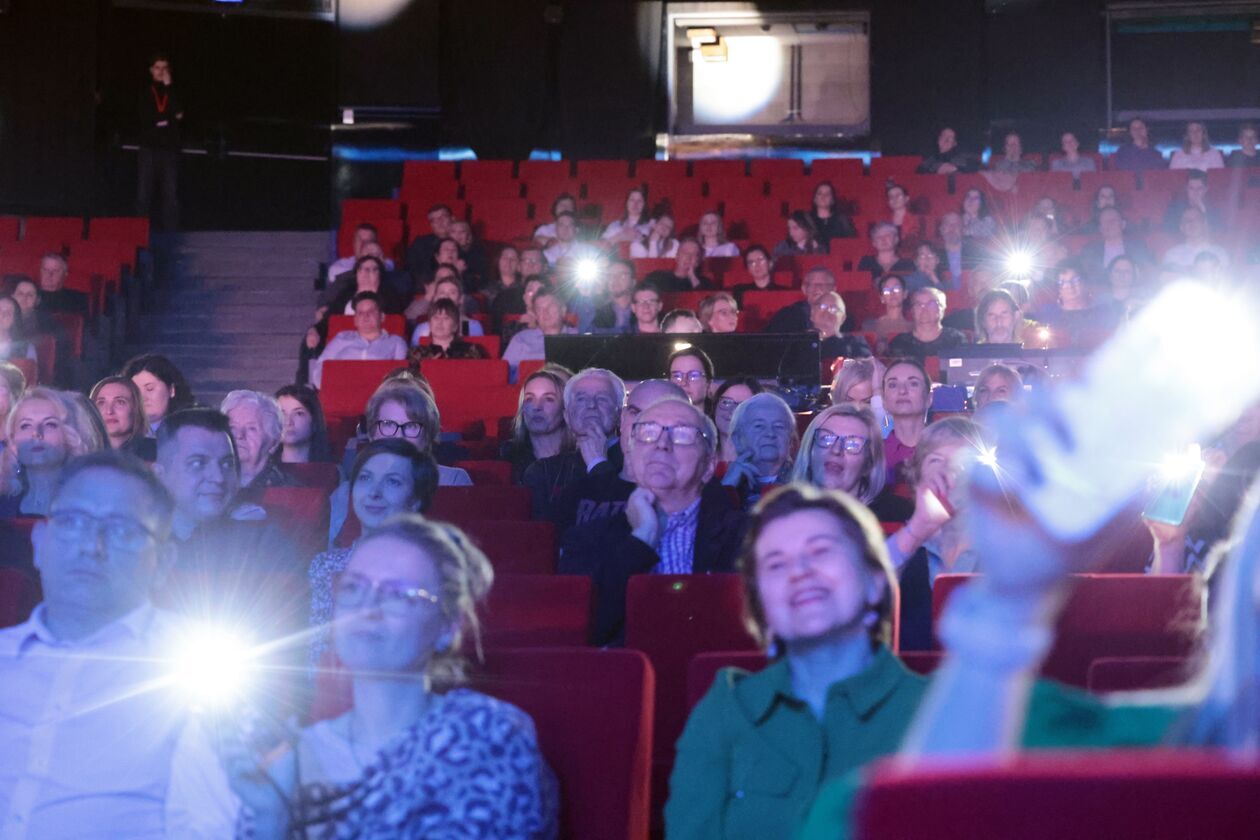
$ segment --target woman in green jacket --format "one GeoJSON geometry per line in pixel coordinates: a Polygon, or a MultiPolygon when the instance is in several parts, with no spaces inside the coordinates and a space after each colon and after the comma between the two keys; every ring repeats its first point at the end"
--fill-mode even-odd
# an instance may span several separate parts
{"type": "Polygon", "coordinates": [[[695,708],[679,741],[665,816],[668,838],[758,838],[791,836],[801,825],[821,785],[897,748],[924,691],[925,681],[905,668],[888,648],[896,586],[881,530],[871,511],[843,493],[794,484],[773,491],[758,504],[740,557],[749,625],[770,651],[771,664],[756,675],[730,668],[720,672],[711,690],[695,708]]]}

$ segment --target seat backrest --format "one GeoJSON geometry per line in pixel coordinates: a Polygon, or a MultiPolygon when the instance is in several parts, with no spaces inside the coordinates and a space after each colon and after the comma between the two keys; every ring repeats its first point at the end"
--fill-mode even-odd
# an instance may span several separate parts
{"type": "MultiPolygon", "coordinates": [[[[488,556],[497,572],[521,574],[554,574],[558,550],[555,525],[548,521],[530,521],[472,518],[466,513],[454,520],[488,556]]],[[[440,505],[435,502],[429,516],[441,519],[440,505]]],[[[477,488],[482,496],[492,485],[477,488]]]]}
{"type": "Polygon", "coordinates": [[[582,575],[526,574],[500,574],[496,568],[494,583],[481,612],[483,644],[488,647],[584,646],[588,639],[593,587],[590,577],[582,575]]]}
{"type": "Polygon", "coordinates": [[[84,219],[80,217],[47,217],[29,216],[24,219],[23,240],[29,242],[41,242],[65,247],[82,240],[84,231],[84,219]]]}
{"type": "MultiPolygon", "coordinates": [[[[1057,623],[1055,644],[1042,666],[1042,675],[1076,686],[1087,687],[1090,663],[1102,657],[1186,657],[1193,651],[1203,632],[1203,582],[1198,576],[1184,575],[1152,576],[1140,574],[1073,575],[1073,589],[1057,623]]],[[[973,575],[939,575],[933,586],[933,623],[935,627],[952,592],[969,581],[973,575]]]]}
{"type": "Polygon", "coordinates": [[[561,838],[610,840],[641,840],[647,836],[654,680],[651,665],[641,653],[625,650],[599,650],[576,648],[487,650],[483,673],[473,681],[474,687],[520,708],[532,717],[542,751],[560,783],[561,838]]]}
{"type": "Polygon", "coordinates": [[[506,361],[498,359],[429,359],[421,362],[421,371],[436,393],[448,391],[464,394],[490,386],[500,386],[508,384],[508,365],[506,361]]]}
{"type": "MultiPolygon", "coordinates": [[[[472,344],[476,344],[485,349],[490,359],[498,359],[501,354],[501,338],[497,335],[484,335],[482,336],[463,336],[462,340],[472,344]]],[[[422,345],[428,345],[431,341],[428,337],[424,337],[420,340],[422,345]]]]}
{"type": "Polygon", "coordinates": [[[1212,752],[1146,750],[1034,753],[972,769],[947,768],[914,770],[890,760],[876,764],[857,801],[854,836],[863,840],[894,838],[901,840],[968,840],[978,837],[1018,837],[1022,840],[1109,840],[1120,837],[1153,840],[1243,836],[1260,823],[1260,771],[1231,762],[1212,752]]]}
{"type": "Polygon", "coordinates": [[[406,367],[406,361],[392,361],[330,360],[323,364],[320,397],[321,405],[327,416],[357,416],[363,414],[368,400],[386,375],[395,370],[406,367]]]}
{"type": "Polygon", "coordinates": [[[529,521],[532,508],[531,496],[527,488],[519,486],[487,486],[439,487],[427,515],[431,518],[453,522],[457,524],[487,520],[495,521],[510,520],[520,522],[529,521]]]}
{"type": "Polygon", "coordinates": [[[1191,658],[1171,656],[1167,657],[1104,657],[1096,659],[1090,664],[1087,681],[1089,692],[1100,693],[1123,691],[1136,691],[1175,687],[1183,684],[1193,676],[1191,658]]]}
{"type": "Polygon", "coordinates": [[[11,243],[18,241],[20,232],[21,220],[19,216],[0,216],[0,245],[11,243]]]}
{"type": "Polygon", "coordinates": [[[408,202],[408,214],[413,215],[418,211],[422,214],[428,213],[429,205],[455,198],[458,192],[458,184],[454,162],[444,161],[406,161],[403,165],[403,176],[400,192],[402,199],[408,202]],[[422,206],[410,206],[417,200],[422,206]]]}
{"type": "Polygon", "coordinates": [[[0,627],[10,627],[25,621],[39,600],[37,583],[31,576],[17,568],[0,566],[0,627]]]}
{"type": "Polygon", "coordinates": [[[760,323],[768,322],[773,315],[781,309],[803,299],[801,293],[795,290],[758,290],[745,293],[743,297],[743,307],[750,317],[760,323]]]}
{"type": "Polygon", "coordinates": [[[511,481],[511,463],[503,460],[462,460],[454,462],[452,466],[464,469],[469,475],[475,485],[509,485],[511,481]]]}
{"type": "Polygon", "coordinates": [[[138,217],[102,217],[89,220],[88,239],[92,241],[114,241],[138,247],[147,247],[149,243],[150,225],[148,218],[138,217]]]}
{"type": "MultiPolygon", "coordinates": [[[[354,315],[334,314],[329,316],[328,323],[327,339],[331,340],[334,336],[342,332],[355,329],[354,315]]],[[[388,334],[400,336],[405,340],[410,340],[406,332],[406,323],[404,317],[399,314],[386,314],[383,326],[388,334]]]]}
{"type": "Polygon", "coordinates": [[[261,504],[268,514],[268,519],[284,532],[303,551],[304,556],[311,557],[323,549],[327,542],[330,512],[329,494],[319,487],[271,487],[264,490],[261,504]]]}
{"type": "Polygon", "coordinates": [[[340,484],[341,479],[337,464],[329,462],[305,462],[303,463],[280,463],[281,470],[297,479],[304,486],[322,489],[326,495],[331,494],[340,484]]]}
{"type": "Polygon", "coordinates": [[[830,180],[836,188],[840,189],[849,183],[865,177],[864,162],[858,158],[815,158],[810,165],[810,177],[816,181],[830,180]]]}
{"type": "Polygon", "coordinates": [[[719,651],[698,653],[691,660],[687,674],[687,708],[689,713],[710,689],[717,674],[722,668],[735,667],[751,672],[761,671],[768,663],[766,654],[758,649],[745,651],[719,651]]]}
{"type": "Polygon", "coordinates": [[[85,320],[83,314],[70,312],[51,312],[51,317],[64,331],[69,342],[72,356],[77,359],[82,358],[85,320]]]}

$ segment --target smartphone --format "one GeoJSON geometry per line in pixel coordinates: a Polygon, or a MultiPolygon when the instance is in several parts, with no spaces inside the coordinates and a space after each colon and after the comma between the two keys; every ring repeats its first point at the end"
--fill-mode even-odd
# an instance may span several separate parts
{"type": "MultiPolygon", "coordinates": [[[[1143,511],[1143,518],[1153,521],[1175,526],[1182,525],[1204,472],[1204,464],[1200,449],[1196,444],[1188,455],[1191,460],[1173,474],[1163,475],[1156,481],[1156,493],[1143,511]]],[[[1180,458],[1184,463],[1186,458],[1180,458]]]]}

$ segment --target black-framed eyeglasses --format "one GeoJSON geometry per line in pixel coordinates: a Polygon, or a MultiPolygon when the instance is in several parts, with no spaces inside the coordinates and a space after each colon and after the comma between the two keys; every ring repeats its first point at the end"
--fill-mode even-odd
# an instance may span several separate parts
{"type": "Polygon", "coordinates": [[[868,438],[854,435],[843,436],[829,431],[818,431],[815,437],[815,446],[820,449],[831,450],[839,441],[844,453],[854,455],[862,453],[868,444],[868,438]]]}
{"type": "Polygon", "coordinates": [[[410,421],[402,424],[391,420],[378,420],[375,426],[377,433],[384,437],[397,437],[401,431],[402,436],[408,439],[415,439],[419,437],[424,428],[423,424],[417,421],[410,421]]]}
{"type": "Polygon", "coordinates": [[[371,606],[379,606],[382,611],[395,615],[405,615],[425,603],[436,605],[440,603],[439,596],[406,581],[392,580],[374,582],[363,576],[352,573],[343,573],[335,579],[333,587],[333,599],[336,606],[347,609],[358,609],[371,606]]]}
{"type": "Polygon", "coordinates": [[[633,424],[632,430],[635,442],[651,445],[658,442],[663,435],[667,435],[671,443],[676,446],[688,446],[695,445],[702,436],[702,430],[697,426],[681,424],[668,426],[652,421],[644,421],[633,424]]]}
{"type": "Polygon", "coordinates": [[[64,509],[50,512],[47,517],[55,535],[65,540],[90,538],[96,539],[98,534],[103,534],[106,545],[112,549],[131,552],[140,550],[150,539],[157,540],[157,534],[136,520],[121,516],[98,517],[81,510],[64,509]]]}

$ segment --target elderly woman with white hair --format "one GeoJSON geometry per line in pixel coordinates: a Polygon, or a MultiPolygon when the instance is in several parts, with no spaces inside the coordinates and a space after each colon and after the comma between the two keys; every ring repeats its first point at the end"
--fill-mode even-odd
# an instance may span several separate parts
{"type": "Polygon", "coordinates": [[[736,454],[735,460],[728,463],[721,483],[737,490],[747,511],[772,487],[789,481],[794,456],[799,438],[794,414],[785,401],[775,393],[763,392],[750,397],[735,408],[730,423],[730,439],[736,454]]]}
{"type": "Polygon", "coordinates": [[[228,418],[232,436],[236,446],[240,467],[240,483],[239,500],[257,503],[267,487],[298,486],[298,481],[280,469],[279,459],[283,433],[283,415],[276,399],[265,393],[243,389],[230,391],[221,403],[220,410],[228,418]]]}

